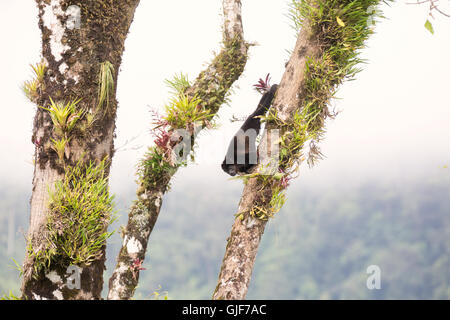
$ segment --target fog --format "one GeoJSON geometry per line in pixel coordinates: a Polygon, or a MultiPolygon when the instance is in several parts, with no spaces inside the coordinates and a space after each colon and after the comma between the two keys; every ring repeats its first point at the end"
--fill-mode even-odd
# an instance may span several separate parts
{"type": "MultiPolygon", "coordinates": [[[[340,112],[336,119],[327,123],[327,132],[320,146],[325,157],[315,168],[301,167],[300,175],[288,190],[286,204],[269,224],[261,244],[248,298],[396,299],[425,298],[448,299],[449,216],[450,114],[449,90],[450,52],[450,19],[436,16],[433,36],[424,27],[428,8],[399,1],[389,7],[382,6],[386,19],[381,22],[361,55],[367,62],[354,81],[345,82],[331,106],[340,112]],[[383,290],[374,293],[366,289],[366,267],[375,264],[381,266],[383,273],[383,290]]],[[[243,4],[243,21],[246,40],[254,43],[244,74],[236,83],[229,104],[220,110],[216,130],[204,130],[197,141],[196,162],[178,171],[164,201],[145,264],[149,272],[144,272],[135,298],[147,298],[162,284],[173,298],[208,299],[216,283],[225,244],[242,189],[242,181],[229,179],[220,167],[230,139],[242,123],[229,121],[233,116],[243,119],[255,109],[260,96],[251,86],[270,72],[273,84],[280,81],[296,36],[287,16],[289,1],[245,0],[243,4]]],[[[183,71],[192,81],[220,49],[221,31],[221,1],[201,0],[192,1],[176,0],[156,1],[141,0],[127,40],[118,82],[118,102],[116,150],[110,180],[120,218],[110,229],[116,229],[126,222],[128,207],[134,197],[136,164],[151,144],[151,109],[162,111],[170,96],[164,81],[183,71]]],[[[40,61],[40,37],[34,0],[0,0],[1,64],[0,85],[1,98],[0,141],[2,148],[0,166],[0,293],[19,287],[16,271],[10,267],[11,257],[20,262],[25,254],[25,230],[28,224],[34,150],[31,135],[36,106],[29,102],[21,91],[21,84],[31,77],[30,65],[40,61]]],[[[106,282],[111,273],[122,241],[118,232],[108,241],[106,282]]]]}
{"type": "MultiPolygon", "coordinates": [[[[327,123],[327,133],[321,145],[325,158],[313,169],[303,167],[301,181],[308,183],[329,183],[343,179],[347,182],[371,179],[402,179],[408,177],[418,177],[441,170],[449,163],[450,143],[449,73],[450,69],[450,19],[437,16],[434,21],[435,35],[430,34],[423,26],[427,16],[427,8],[399,1],[390,7],[384,5],[383,10],[387,19],[380,23],[361,56],[368,61],[355,80],[344,84],[332,104],[340,113],[336,119],[327,123]]],[[[138,8],[128,39],[118,82],[117,152],[113,161],[111,180],[113,191],[122,192],[133,183],[136,164],[152,141],[149,131],[151,124],[150,109],[161,110],[170,97],[164,80],[180,72],[186,73],[192,81],[220,47],[221,33],[221,1],[199,0],[192,2],[177,0],[157,2],[143,0],[138,8]]],[[[187,176],[226,182],[228,177],[222,172],[219,165],[225,153],[228,140],[242,123],[229,121],[232,116],[244,117],[253,111],[259,99],[258,93],[252,89],[252,84],[269,72],[274,83],[280,81],[284,70],[284,65],[295,42],[295,32],[290,26],[287,1],[250,0],[243,2],[243,20],[246,40],[258,44],[250,49],[250,58],[244,73],[235,86],[230,105],[222,107],[218,120],[219,128],[202,133],[198,143],[198,163],[182,170],[175,180],[180,185],[187,176]],[[215,158],[201,161],[205,154],[215,158]]],[[[0,4],[0,24],[2,39],[0,88],[2,98],[0,124],[0,140],[3,150],[0,160],[0,180],[30,186],[33,170],[32,159],[34,148],[31,142],[32,122],[36,107],[26,100],[20,89],[21,84],[31,76],[29,65],[40,61],[40,34],[37,24],[37,11],[33,0],[20,1],[2,0],[0,4]]]]}

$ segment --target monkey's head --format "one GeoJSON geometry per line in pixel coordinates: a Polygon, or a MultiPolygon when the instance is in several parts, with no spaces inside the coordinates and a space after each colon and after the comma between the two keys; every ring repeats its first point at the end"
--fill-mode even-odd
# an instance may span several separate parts
{"type": "Polygon", "coordinates": [[[241,164],[229,164],[225,163],[225,159],[221,166],[223,170],[227,173],[232,176],[239,175],[243,175],[251,173],[252,171],[256,166],[255,164],[247,164],[249,163],[241,164]]]}
{"type": "Polygon", "coordinates": [[[278,84],[274,84],[270,86],[268,90],[268,92],[271,91],[274,95],[278,89],[278,84]]]}
{"type": "Polygon", "coordinates": [[[237,169],[235,164],[226,164],[225,161],[224,161],[221,166],[223,170],[224,171],[229,174],[229,175],[234,176],[237,174],[237,169]]]}

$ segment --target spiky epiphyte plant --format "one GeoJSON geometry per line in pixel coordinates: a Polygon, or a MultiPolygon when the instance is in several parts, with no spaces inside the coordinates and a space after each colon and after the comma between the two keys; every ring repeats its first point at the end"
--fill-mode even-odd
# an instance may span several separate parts
{"type": "Polygon", "coordinates": [[[177,129],[181,128],[184,129],[188,128],[189,129],[193,128],[194,124],[197,122],[201,122],[207,124],[208,120],[212,117],[209,110],[208,110],[202,106],[202,102],[199,98],[195,97],[191,98],[181,93],[178,97],[174,97],[165,108],[166,112],[166,116],[164,118],[172,128],[177,129]]]}
{"type": "Polygon", "coordinates": [[[45,63],[41,62],[42,63],[37,63],[35,66],[31,65],[30,66],[32,69],[36,77],[36,79],[37,81],[42,83],[43,80],[45,75],[46,67],[45,63]]]}
{"type": "Polygon", "coordinates": [[[7,294],[2,294],[4,295],[0,297],[0,300],[22,300],[22,298],[18,296],[14,295],[12,291],[8,291],[10,292],[7,294]]]}
{"type": "Polygon", "coordinates": [[[108,61],[104,61],[106,62],[101,63],[98,78],[99,87],[98,88],[98,100],[97,109],[99,110],[104,107],[104,114],[108,113],[109,107],[111,94],[114,89],[114,66],[108,61]],[[103,106],[106,102],[106,107],[103,106]]]}
{"type": "Polygon", "coordinates": [[[40,106],[43,109],[49,112],[54,126],[55,132],[58,136],[63,137],[67,139],[71,131],[72,131],[83,112],[76,110],[76,105],[82,100],[79,99],[67,102],[66,104],[58,102],[54,102],[51,97],[50,100],[51,104],[48,108],[40,106]]]}
{"type": "Polygon", "coordinates": [[[158,147],[154,147],[149,149],[148,153],[145,156],[139,163],[138,170],[139,180],[142,186],[146,190],[150,190],[156,187],[161,184],[167,184],[170,180],[171,176],[175,173],[178,167],[177,165],[172,165],[168,159],[166,154],[158,147]]]}
{"type": "Polygon", "coordinates": [[[157,111],[151,110],[153,121],[154,126],[150,131],[154,138],[155,145],[165,154],[168,159],[170,151],[170,146],[171,132],[169,124],[157,111]]]}
{"type": "Polygon", "coordinates": [[[175,75],[172,80],[166,80],[166,83],[171,90],[172,98],[167,106],[165,106],[166,116],[161,116],[157,111],[151,111],[154,125],[150,132],[155,138],[155,146],[150,149],[144,158],[140,163],[138,171],[143,189],[151,189],[162,183],[168,183],[172,174],[176,171],[177,167],[184,164],[184,162],[176,164],[172,157],[172,143],[171,138],[176,129],[184,129],[193,131],[196,122],[201,122],[209,126],[208,120],[210,117],[209,111],[204,108],[201,104],[201,100],[196,97],[191,98],[187,96],[186,92],[191,85],[186,75],[180,72],[180,75],[175,75]]]}
{"type": "Polygon", "coordinates": [[[33,79],[28,81],[25,81],[22,87],[23,92],[24,92],[28,99],[29,99],[33,102],[35,102],[38,97],[39,93],[39,90],[43,88],[44,85],[43,82],[46,70],[46,66],[45,63],[41,62],[42,63],[37,63],[35,66],[30,64],[30,66],[33,72],[33,79]]]}
{"type": "Polygon", "coordinates": [[[161,118],[167,122],[169,127],[169,131],[173,129],[186,129],[192,132],[196,124],[200,123],[202,125],[211,128],[212,126],[211,119],[213,116],[210,109],[205,108],[205,104],[199,96],[191,92],[188,95],[187,91],[192,86],[186,74],[180,73],[180,75],[175,75],[172,80],[166,80],[166,83],[172,92],[172,98],[169,103],[165,106],[166,116],[161,118]]]}
{"type": "Polygon", "coordinates": [[[165,81],[167,85],[172,91],[172,93],[177,95],[184,94],[186,91],[191,85],[187,75],[180,73],[180,75],[175,75],[172,80],[167,80],[165,81]]]}
{"type": "Polygon", "coordinates": [[[34,102],[38,97],[38,88],[39,84],[37,80],[35,79],[27,81],[26,80],[23,84],[22,89],[25,95],[30,101],[34,102]]]}
{"type": "Polygon", "coordinates": [[[52,145],[52,149],[57,153],[58,157],[58,158],[61,162],[64,158],[64,156],[66,148],[67,143],[70,141],[70,138],[66,139],[67,138],[63,137],[60,139],[56,140],[52,138],[51,139],[52,145]]]}
{"type": "Polygon", "coordinates": [[[270,83],[270,74],[267,74],[267,75],[264,81],[261,77],[259,80],[257,84],[253,85],[253,86],[255,89],[257,91],[262,94],[263,94],[269,90],[271,86],[270,83]]]}
{"type": "Polygon", "coordinates": [[[50,192],[49,209],[47,228],[46,247],[36,252],[29,246],[30,253],[35,261],[35,273],[57,267],[67,267],[71,265],[88,265],[101,256],[107,238],[111,236],[113,232],[108,232],[107,227],[114,221],[113,208],[113,197],[109,195],[108,182],[105,173],[106,159],[97,164],[91,163],[87,165],[79,162],[74,166],[66,167],[64,179],[56,183],[54,190],[50,192]]]}

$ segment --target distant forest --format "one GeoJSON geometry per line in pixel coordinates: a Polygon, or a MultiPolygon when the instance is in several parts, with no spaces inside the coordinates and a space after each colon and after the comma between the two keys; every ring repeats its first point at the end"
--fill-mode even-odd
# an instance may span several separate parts
{"type": "MultiPolygon", "coordinates": [[[[301,178],[290,188],[286,205],[269,224],[260,249],[247,299],[450,299],[450,169],[442,169],[442,175],[391,184],[371,181],[356,185],[321,185],[309,186],[303,183],[301,178]],[[366,286],[366,267],[377,264],[381,269],[381,290],[368,290],[366,286]]],[[[153,299],[155,290],[171,299],[210,299],[215,286],[229,230],[241,191],[235,184],[225,186],[211,181],[198,181],[191,178],[179,181],[183,186],[175,184],[165,199],[159,220],[151,237],[148,253],[135,299],[153,299]]],[[[0,190],[0,291],[3,295],[11,290],[17,294],[20,283],[18,271],[14,269],[14,258],[21,266],[25,251],[24,235],[28,225],[30,188],[18,188],[11,185],[0,190]]],[[[133,201],[135,186],[129,185],[129,194],[116,194],[116,206],[120,217],[113,227],[117,229],[126,222],[126,205],[133,201]]],[[[121,241],[118,230],[108,243],[106,281],[112,271],[121,241]]]]}

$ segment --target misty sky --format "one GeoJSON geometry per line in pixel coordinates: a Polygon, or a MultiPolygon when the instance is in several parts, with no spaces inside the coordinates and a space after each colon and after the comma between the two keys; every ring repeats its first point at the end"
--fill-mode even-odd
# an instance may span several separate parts
{"type": "MultiPolygon", "coordinates": [[[[305,179],[324,182],[342,178],[358,179],[405,176],[435,172],[450,164],[450,19],[437,16],[434,22],[435,35],[431,35],[423,26],[427,16],[427,7],[406,4],[399,1],[391,7],[383,6],[386,18],[376,28],[377,33],[371,38],[362,56],[369,61],[354,81],[346,83],[338,92],[339,99],[332,103],[341,112],[337,119],[328,123],[328,132],[321,148],[326,157],[315,169],[304,169],[305,179]]],[[[219,49],[221,37],[221,0],[175,0],[157,1],[141,0],[128,38],[118,83],[117,153],[114,159],[111,179],[114,190],[119,190],[134,180],[135,164],[152,140],[148,132],[151,125],[150,108],[159,109],[170,99],[164,80],[180,72],[187,73],[192,81],[219,49]]],[[[32,122],[36,107],[25,98],[20,89],[21,83],[31,77],[30,64],[40,61],[40,34],[37,24],[37,11],[34,0],[0,0],[0,24],[2,49],[0,53],[1,72],[0,79],[1,98],[0,139],[3,152],[0,161],[0,185],[15,183],[31,186],[33,146],[31,140],[32,122]]],[[[241,123],[230,123],[231,116],[244,117],[253,111],[260,97],[252,88],[252,84],[269,72],[274,83],[279,82],[284,71],[284,65],[295,42],[295,33],[287,16],[289,1],[257,0],[243,0],[243,20],[246,39],[259,45],[251,48],[250,57],[244,74],[237,83],[230,106],[224,106],[219,114],[219,129],[203,133],[198,141],[198,165],[183,169],[178,179],[182,180],[183,175],[198,175],[202,178],[214,177],[225,182],[228,177],[221,171],[220,167],[228,142],[241,123]]]]}

